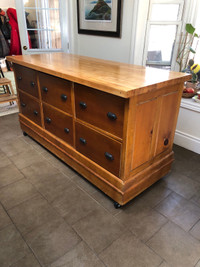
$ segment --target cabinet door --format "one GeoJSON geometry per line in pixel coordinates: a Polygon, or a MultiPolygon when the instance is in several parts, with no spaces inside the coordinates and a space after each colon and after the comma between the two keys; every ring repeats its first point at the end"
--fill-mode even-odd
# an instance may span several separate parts
{"type": "Polygon", "coordinates": [[[150,160],[152,153],[153,145],[152,147],[153,141],[153,137],[155,129],[156,117],[158,107],[158,103],[157,99],[152,100],[147,102],[137,104],[136,115],[135,136],[133,148],[132,169],[136,168],[137,167],[150,160]]]}
{"type": "Polygon", "coordinates": [[[177,106],[179,102],[179,92],[173,92],[173,93],[165,95],[161,97],[161,108],[160,113],[159,124],[157,140],[155,155],[157,155],[161,153],[165,150],[173,146],[174,133],[176,125],[177,119],[177,111],[178,107],[177,106]]]}

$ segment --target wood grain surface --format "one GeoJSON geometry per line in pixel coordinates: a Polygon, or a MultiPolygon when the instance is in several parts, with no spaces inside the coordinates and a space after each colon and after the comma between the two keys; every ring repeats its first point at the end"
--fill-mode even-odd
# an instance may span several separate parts
{"type": "Polygon", "coordinates": [[[145,93],[156,90],[165,86],[168,84],[169,86],[177,83],[186,81],[190,79],[191,75],[182,73],[134,65],[104,60],[82,56],[63,53],[44,53],[46,54],[11,56],[7,56],[7,60],[36,70],[62,78],[88,86],[93,87],[102,91],[106,92],[126,98],[136,95],[145,93]]]}

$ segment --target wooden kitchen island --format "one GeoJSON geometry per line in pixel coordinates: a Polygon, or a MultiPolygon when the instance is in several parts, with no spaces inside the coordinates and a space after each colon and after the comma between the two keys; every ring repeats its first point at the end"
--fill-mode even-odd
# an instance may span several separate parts
{"type": "Polygon", "coordinates": [[[37,55],[11,56],[6,58],[13,63],[20,108],[19,119],[22,131],[36,140],[113,199],[116,207],[125,204],[169,172],[173,161],[173,153],[172,148],[182,92],[184,81],[189,80],[191,76],[186,74],[127,64],[62,53],[53,53],[37,55]]]}

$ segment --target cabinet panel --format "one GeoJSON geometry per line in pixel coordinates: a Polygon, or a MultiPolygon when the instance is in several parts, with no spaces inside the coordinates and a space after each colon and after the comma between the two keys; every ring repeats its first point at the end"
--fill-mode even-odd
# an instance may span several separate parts
{"type": "Polygon", "coordinates": [[[179,96],[179,92],[175,92],[170,94],[162,96],[161,101],[161,109],[160,113],[159,126],[158,133],[156,150],[155,154],[157,155],[161,153],[165,150],[172,146],[176,124],[177,116],[176,117],[178,106],[179,96]]]}
{"type": "Polygon", "coordinates": [[[42,99],[43,101],[56,107],[70,114],[72,114],[71,90],[72,84],[72,82],[43,73],[39,73],[39,79],[41,91],[42,99]]]}
{"type": "Polygon", "coordinates": [[[78,84],[75,84],[75,98],[76,116],[80,119],[100,128],[122,138],[123,130],[124,108],[125,103],[125,99],[106,93],[78,84]]]}
{"type": "Polygon", "coordinates": [[[44,121],[45,129],[52,133],[66,142],[71,145],[73,145],[73,118],[64,113],[59,111],[56,109],[48,105],[43,103],[44,121]]]}
{"type": "Polygon", "coordinates": [[[136,116],[135,135],[134,146],[133,150],[132,169],[133,169],[141,165],[151,159],[152,152],[153,146],[152,148],[154,130],[155,128],[155,123],[157,107],[158,107],[157,99],[147,102],[139,104],[138,105],[136,111],[136,116]]]}
{"type": "Polygon", "coordinates": [[[32,95],[33,96],[38,98],[38,87],[37,82],[36,71],[25,67],[14,64],[14,66],[16,77],[17,88],[22,90],[32,95]]]}
{"type": "Polygon", "coordinates": [[[109,171],[117,176],[119,176],[120,163],[120,159],[121,145],[120,143],[97,132],[79,123],[76,123],[76,148],[79,152],[83,154],[89,158],[109,171]]]}
{"type": "Polygon", "coordinates": [[[27,117],[31,120],[37,124],[41,126],[41,111],[39,102],[35,100],[31,97],[26,94],[22,93],[24,92],[19,91],[19,105],[21,105],[21,111],[23,115],[27,117]]]}

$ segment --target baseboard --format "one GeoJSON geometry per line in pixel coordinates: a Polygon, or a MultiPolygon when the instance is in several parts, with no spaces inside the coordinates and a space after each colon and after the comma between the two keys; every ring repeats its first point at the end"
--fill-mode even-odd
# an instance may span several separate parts
{"type": "Polygon", "coordinates": [[[174,142],[175,144],[185,148],[194,152],[200,154],[200,138],[195,137],[191,135],[184,133],[180,131],[176,130],[175,135],[174,142]]]}

